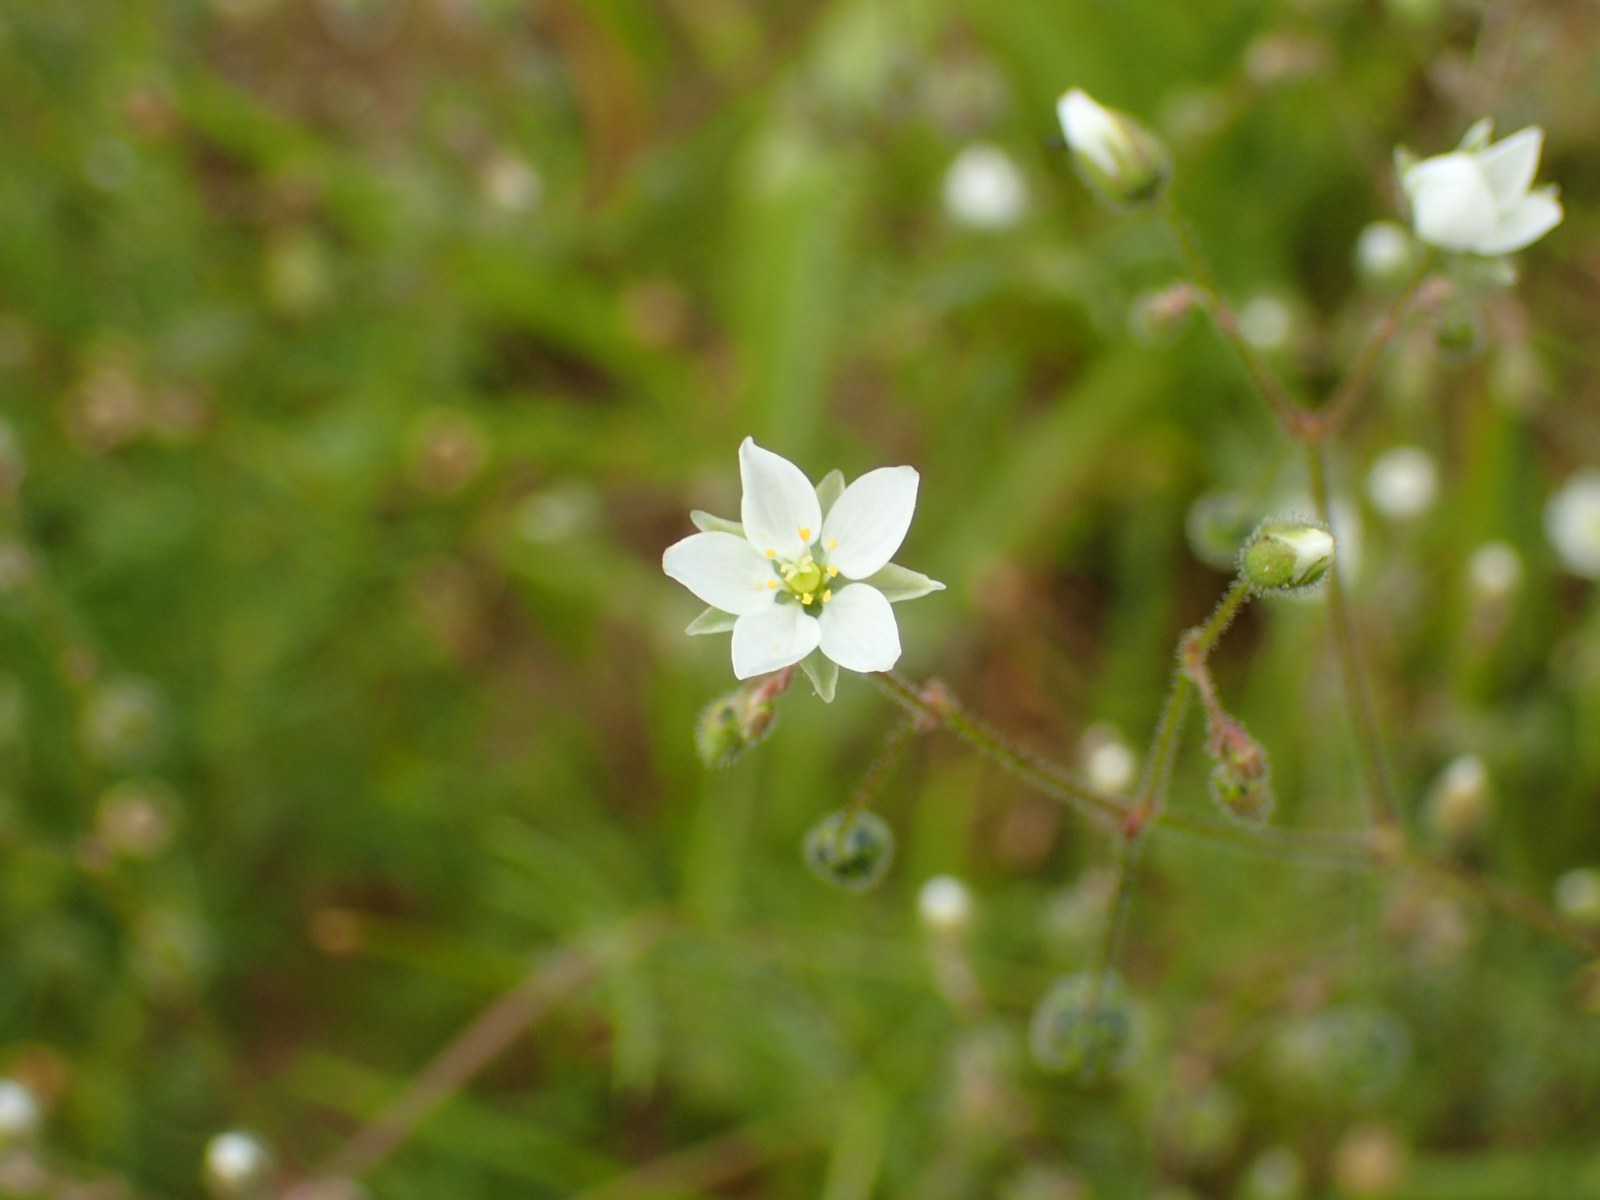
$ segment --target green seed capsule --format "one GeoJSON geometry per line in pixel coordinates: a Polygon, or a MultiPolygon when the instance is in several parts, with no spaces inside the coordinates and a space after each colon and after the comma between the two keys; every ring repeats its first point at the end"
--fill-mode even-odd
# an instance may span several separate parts
{"type": "Polygon", "coordinates": [[[889,826],[875,814],[864,811],[851,815],[843,810],[829,815],[813,827],[806,836],[803,849],[804,858],[813,873],[826,882],[849,891],[860,892],[874,887],[886,874],[893,858],[894,836],[889,826]]]}
{"type": "Polygon", "coordinates": [[[1070,1075],[1080,1084],[1093,1085],[1122,1074],[1133,1062],[1139,1042],[1136,1012],[1119,978],[1112,973],[1098,978],[1094,972],[1083,971],[1060,980],[1036,1006],[1030,1025],[1029,1042],[1034,1058],[1044,1070],[1070,1075]]]}

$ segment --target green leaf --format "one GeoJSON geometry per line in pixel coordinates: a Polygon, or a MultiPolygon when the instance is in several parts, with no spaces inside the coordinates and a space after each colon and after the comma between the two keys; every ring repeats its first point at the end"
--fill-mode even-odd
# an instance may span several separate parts
{"type": "Polygon", "coordinates": [[[707,608],[685,628],[685,633],[692,636],[728,632],[733,629],[737,616],[712,608],[707,608]]]}
{"type": "Polygon", "coordinates": [[[824,656],[819,649],[812,652],[800,662],[801,668],[811,682],[816,693],[824,702],[831,703],[834,698],[839,669],[836,663],[824,656]]]}
{"type": "Polygon", "coordinates": [[[716,516],[701,510],[691,510],[690,517],[692,522],[701,532],[720,532],[731,533],[743,537],[744,531],[741,523],[716,516]]]}
{"type": "Polygon", "coordinates": [[[945,585],[918,572],[890,563],[863,582],[880,590],[891,603],[915,599],[935,591],[944,590],[945,585]]]}

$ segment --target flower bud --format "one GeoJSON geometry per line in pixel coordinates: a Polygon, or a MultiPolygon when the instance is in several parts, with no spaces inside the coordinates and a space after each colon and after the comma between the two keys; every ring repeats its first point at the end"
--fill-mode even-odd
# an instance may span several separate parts
{"type": "Polygon", "coordinates": [[[1139,1040],[1138,1016],[1119,977],[1109,973],[1098,977],[1094,971],[1082,971],[1060,980],[1037,1005],[1030,1022],[1029,1043],[1035,1059],[1044,1070],[1071,1075],[1079,1084],[1092,1085],[1125,1072],[1135,1058],[1139,1040]]]}
{"type": "Polygon", "coordinates": [[[1557,907],[1562,913],[1576,921],[1593,926],[1600,925],[1600,870],[1585,867],[1568,870],[1558,877],[1555,886],[1555,899],[1557,907]]]}
{"type": "Polygon", "coordinates": [[[31,1140],[37,1132],[41,1119],[39,1101],[31,1089],[16,1080],[0,1078],[0,1151],[16,1144],[31,1140]]]}
{"type": "Polygon", "coordinates": [[[918,913],[923,926],[934,935],[958,935],[965,932],[971,925],[973,908],[970,890],[961,880],[952,876],[942,875],[929,878],[918,892],[918,913]]]}
{"type": "Polygon", "coordinates": [[[1449,762],[1432,785],[1427,799],[1426,816],[1430,829],[1444,843],[1455,850],[1470,847],[1482,837],[1490,812],[1491,800],[1488,774],[1482,760],[1476,755],[1464,754],[1449,762]]]}
{"type": "Polygon", "coordinates": [[[806,863],[820,879],[846,890],[859,892],[871,889],[885,876],[893,858],[894,836],[889,826],[879,817],[868,811],[853,813],[842,810],[826,817],[812,828],[805,837],[803,852],[806,863]]]}
{"type": "Polygon", "coordinates": [[[207,1143],[204,1154],[204,1174],[208,1190],[219,1199],[260,1195],[264,1193],[272,1168],[272,1156],[263,1143],[253,1134],[235,1130],[218,1134],[207,1143]]]}
{"type": "Polygon", "coordinates": [[[1172,174],[1170,158],[1161,141],[1127,114],[1103,107],[1079,89],[1072,89],[1059,99],[1057,109],[1064,137],[1079,175],[1092,190],[1113,207],[1134,207],[1159,199],[1172,174]]]}
{"type": "Polygon", "coordinates": [[[1293,592],[1308,588],[1320,582],[1334,562],[1335,546],[1333,536],[1325,529],[1309,521],[1291,519],[1268,521],[1259,526],[1241,553],[1240,574],[1259,594],[1293,592]]]}
{"type": "Polygon", "coordinates": [[[768,689],[746,685],[720,696],[702,711],[696,723],[695,740],[697,752],[706,767],[723,767],[731,765],[746,751],[758,744],[769,734],[776,720],[775,698],[768,689]]]}
{"type": "Polygon", "coordinates": [[[1269,818],[1276,803],[1270,780],[1270,763],[1264,748],[1233,718],[1220,714],[1213,719],[1207,749],[1215,763],[1210,778],[1210,788],[1213,800],[1225,814],[1244,824],[1260,825],[1269,818]]]}

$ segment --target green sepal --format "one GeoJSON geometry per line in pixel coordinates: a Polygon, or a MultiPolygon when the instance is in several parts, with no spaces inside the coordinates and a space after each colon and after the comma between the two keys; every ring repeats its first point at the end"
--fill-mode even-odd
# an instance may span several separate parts
{"type": "Polygon", "coordinates": [[[810,681],[817,695],[825,702],[831,703],[834,698],[839,670],[837,664],[822,654],[820,650],[815,650],[800,661],[800,667],[810,681]]]}
{"type": "Polygon", "coordinates": [[[701,532],[718,532],[729,533],[744,537],[743,525],[738,522],[719,517],[701,510],[692,510],[690,514],[691,521],[701,532]]]}
{"type": "Polygon", "coordinates": [[[890,562],[863,582],[881,591],[892,604],[918,598],[939,590],[944,590],[945,585],[920,573],[890,562]]]}
{"type": "Polygon", "coordinates": [[[685,633],[692,636],[729,632],[733,629],[737,618],[735,614],[726,613],[714,608],[707,608],[685,628],[685,633]]]}
{"type": "Polygon", "coordinates": [[[842,495],[846,486],[844,476],[840,470],[834,469],[827,474],[815,488],[822,514],[824,518],[842,495]]]}

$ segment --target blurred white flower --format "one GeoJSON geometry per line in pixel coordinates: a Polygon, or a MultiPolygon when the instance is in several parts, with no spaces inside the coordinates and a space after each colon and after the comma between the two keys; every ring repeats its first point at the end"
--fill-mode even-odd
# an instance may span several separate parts
{"type": "Polygon", "coordinates": [[[1590,867],[1569,869],[1557,878],[1554,890],[1557,907],[1567,916],[1587,924],[1600,924],[1600,870],[1590,867]]]}
{"type": "Polygon", "coordinates": [[[1468,559],[1468,577],[1471,588],[1481,597],[1488,600],[1503,599],[1515,591],[1521,582],[1523,573],[1521,558],[1511,545],[1502,541],[1492,541],[1480,545],[1468,559]]]}
{"type": "Polygon", "coordinates": [[[18,1081],[0,1077],[0,1149],[9,1144],[27,1140],[36,1134],[41,1118],[39,1103],[32,1090],[18,1081]]]}
{"type": "Polygon", "coordinates": [[[1403,520],[1419,516],[1431,507],[1437,494],[1438,481],[1437,468],[1431,455],[1418,447],[1400,446],[1385,452],[1374,461],[1367,475],[1368,494],[1375,508],[1390,519],[1403,520]]]}
{"type": "Polygon", "coordinates": [[[1358,237],[1355,250],[1355,264],[1360,275],[1369,282],[1380,284],[1399,283],[1411,269],[1416,257],[1415,247],[1410,234],[1403,226],[1390,221],[1377,221],[1364,227],[1358,237]]]}
{"type": "Polygon", "coordinates": [[[1586,468],[1576,473],[1549,499],[1544,512],[1545,532],[1562,563],[1572,574],[1600,581],[1600,469],[1586,468]]]}
{"type": "Polygon", "coordinates": [[[977,229],[996,230],[1013,226],[1020,220],[1027,206],[1027,187],[1022,172],[1010,157],[997,146],[980,142],[967,146],[954,159],[946,172],[943,183],[943,202],[948,215],[959,224],[977,229]]]}
{"type": "Polygon", "coordinates": [[[1080,739],[1079,750],[1084,770],[1092,787],[1103,793],[1116,795],[1126,793],[1135,782],[1138,766],[1138,760],[1115,728],[1107,723],[1098,723],[1086,729],[1080,739]]]}
{"type": "Polygon", "coordinates": [[[253,1134],[235,1129],[215,1135],[207,1144],[204,1153],[204,1174],[210,1190],[218,1197],[239,1196],[261,1188],[273,1167],[272,1156],[264,1144],[253,1134]]]}
{"type": "Polygon", "coordinates": [[[1397,158],[1403,190],[1411,206],[1415,231],[1420,239],[1443,249],[1492,256],[1517,251],[1541,237],[1561,221],[1564,214],[1553,185],[1531,190],[1542,148],[1543,130],[1533,125],[1490,146],[1492,122],[1485,120],[1472,127],[1456,151],[1415,162],[1403,150],[1397,158]]]}
{"type": "Polygon", "coordinates": [[[920,920],[931,933],[940,934],[960,933],[971,924],[973,906],[970,890],[959,878],[947,875],[933,876],[925,881],[918,893],[918,911],[920,920]]]}
{"type": "Polygon", "coordinates": [[[662,569],[712,607],[688,628],[690,634],[731,631],[735,677],[744,680],[802,662],[822,698],[831,699],[838,666],[857,672],[888,671],[902,652],[891,604],[943,589],[943,584],[889,562],[903,540],[914,513],[919,476],[910,466],[878,468],[845,486],[842,475],[834,471],[815,488],[797,466],[746,438],[739,449],[743,490],[740,524],[699,512],[690,515],[701,531],[667,548],[662,569]],[[819,648],[825,663],[812,657],[819,648]]]}
{"type": "Polygon", "coordinates": [[[1259,295],[1242,304],[1238,314],[1238,328],[1244,339],[1257,349],[1270,353],[1285,350],[1290,346],[1295,332],[1295,314],[1290,305],[1281,298],[1270,295],[1259,295]]]}

